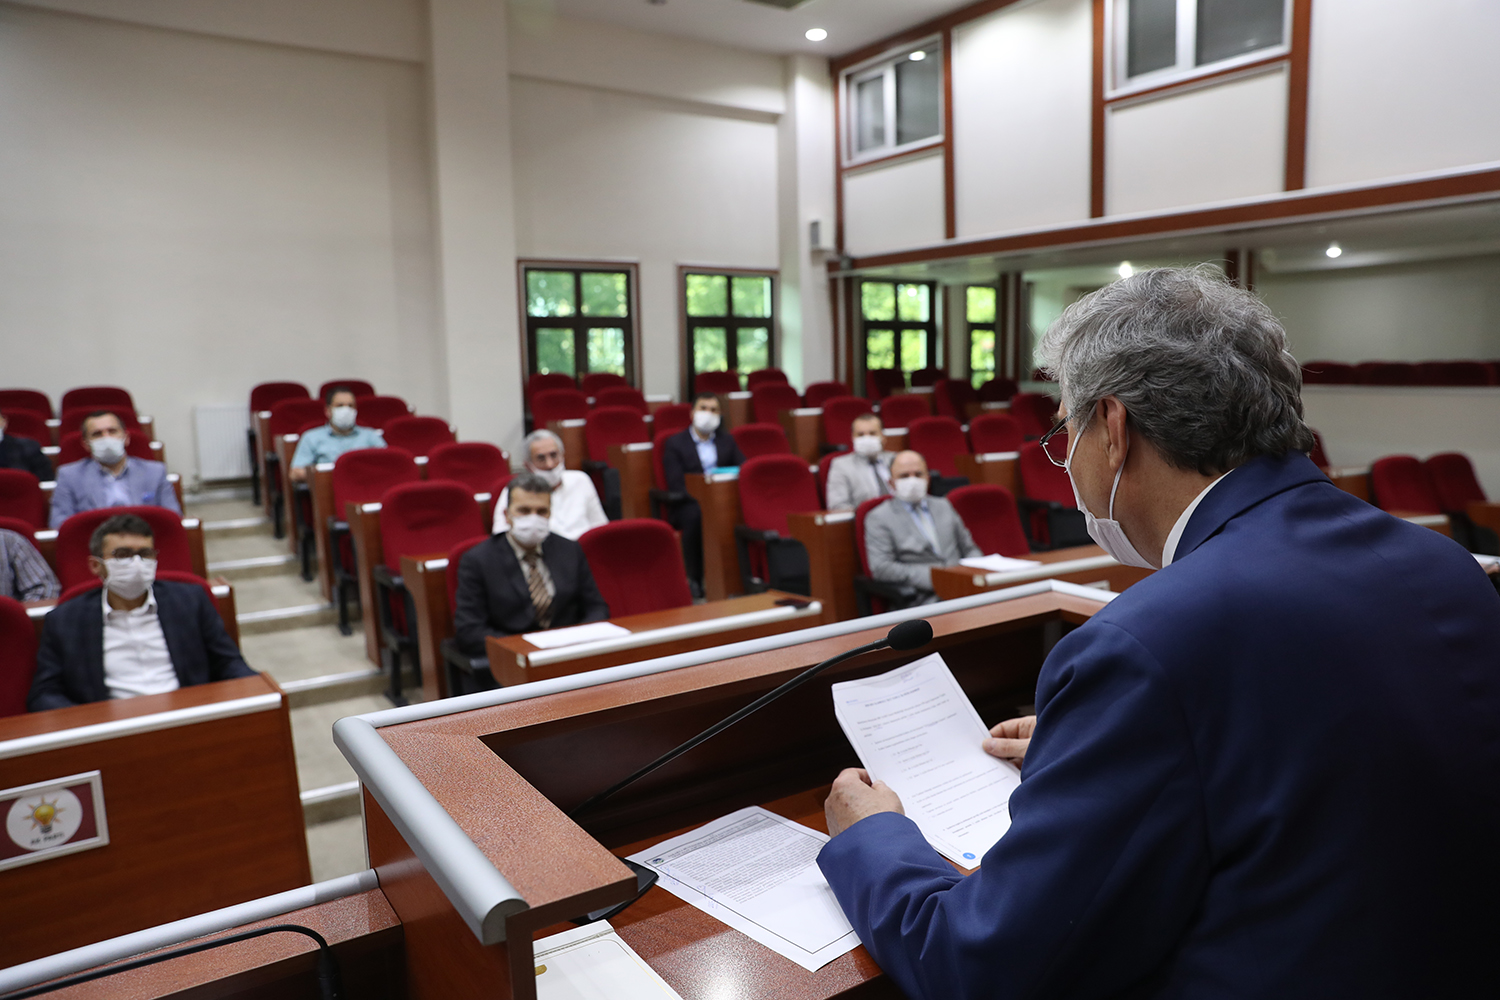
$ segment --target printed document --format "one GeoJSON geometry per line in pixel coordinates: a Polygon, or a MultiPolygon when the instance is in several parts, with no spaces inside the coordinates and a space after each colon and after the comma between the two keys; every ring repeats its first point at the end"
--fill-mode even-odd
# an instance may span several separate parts
{"type": "Polygon", "coordinates": [[[521,638],[537,647],[547,649],[632,635],[627,628],[608,622],[595,622],[581,625],[525,634],[521,638]]]}
{"type": "Polygon", "coordinates": [[[836,717],[871,778],[886,782],[899,796],[905,811],[936,850],[965,869],[977,868],[981,857],[1010,828],[1009,798],[1020,782],[1020,769],[985,752],[980,744],[990,733],[939,654],[932,654],[885,674],[832,685],[836,717]]]}
{"type": "Polygon", "coordinates": [[[1018,559],[996,555],[985,556],[960,559],[960,565],[990,572],[1010,572],[1033,569],[1042,565],[1041,561],[1022,559],[1018,559]]]}
{"type": "Polygon", "coordinates": [[[619,936],[607,921],[600,921],[537,940],[533,945],[538,1000],[681,1000],[680,996],[619,936]]]}
{"type": "Polygon", "coordinates": [[[748,807],[629,857],[659,872],[659,886],[812,972],[857,946],[859,941],[815,861],[828,836],[759,807],[748,807]]]}

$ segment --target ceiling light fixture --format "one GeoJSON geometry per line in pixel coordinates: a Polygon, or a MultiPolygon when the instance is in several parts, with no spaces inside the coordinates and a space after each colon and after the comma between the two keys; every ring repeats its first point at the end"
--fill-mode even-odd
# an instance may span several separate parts
{"type": "Polygon", "coordinates": [[[1132,276],[1135,272],[1133,267],[1127,260],[1119,265],[1118,271],[1120,278],[1127,278],[1132,276]]]}
{"type": "Polygon", "coordinates": [[[1343,252],[1339,244],[1336,242],[1331,242],[1325,252],[1327,257],[1332,258],[1338,258],[1343,252]]]}
{"type": "Polygon", "coordinates": [[[822,28],[815,27],[809,29],[804,33],[807,40],[815,42],[819,42],[825,40],[828,36],[828,32],[822,28]]]}
{"type": "Polygon", "coordinates": [[[908,57],[910,61],[923,61],[927,56],[926,50],[917,50],[910,53],[908,57]]]}

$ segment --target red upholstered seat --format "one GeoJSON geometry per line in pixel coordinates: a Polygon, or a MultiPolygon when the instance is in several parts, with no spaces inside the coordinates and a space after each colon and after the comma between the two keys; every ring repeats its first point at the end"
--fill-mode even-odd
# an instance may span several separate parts
{"type": "Polygon", "coordinates": [[[411,411],[405,400],[392,396],[359,397],[357,404],[357,424],[360,426],[383,429],[393,420],[411,415],[411,411]]]}
{"type": "Polygon", "coordinates": [[[745,387],[752,392],[758,387],[767,384],[790,384],[784,371],[778,368],[766,368],[749,372],[746,376],[745,387]]]}
{"type": "Polygon", "coordinates": [[[1007,402],[1020,390],[1016,380],[1008,378],[994,378],[984,383],[978,391],[978,397],[981,402],[1007,402]]]}
{"type": "Polygon", "coordinates": [[[596,396],[602,390],[613,387],[630,387],[629,381],[619,374],[608,372],[591,372],[583,375],[578,387],[587,396],[596,396]]]}
{"type": "Polygon", "coordinates": [[[663,491],[667,489],[662,458],[664,441],[675,433],[680,433],[680,430],[664,430],[658,427],[653,436],[652,463],[654,488],[663,491]]]}
{"type": "MultiPolygon", "coordinates": [[[[298,433],[311,422],[326,423],[325,408],[320,399],[294,399],[281,400],[271,406],[271,416],[268,422],[268,431],[273,438],[280,435],[298,433]]],[[[271,442],[262,442],[267,451],[272,451],[271,442]]]]}
{"type": "Polygon", "coordinates": [[[1407,455],[1386,456],[1372,463],[1370,475],[1371,489],[1376,505],[1385,510],[1410,515],[1426,515],[1443,513],[1443,506],[1427,468],[1415,457],[1407,455]]]}
{"type": "Polygon", "coordinates": [[[45,393],[32,389],[15,388],[17,389],[0,389],[0,411],[23,410],[39,413],[44,419],[51,419],[54,415],[54,410],[49,398],[45,393]]]}
{"type": "Polygon", "coordinates": [[[1491,384],[1491,372],[1486,364],[1475,361],[1436,361],[1417,364],[1417,377],[1419,384],[1439,386],[1482,386],[1491,384]]]}
{"type": "Polygon", "coordinates": [[[1450,512],[1462,512],[1470,502],[1487,502],[1486,495],[1467,456],[1456,451],[1432,455],[1423,463],[1439,499],[1442,510],[1450,512]]]}
{"type": "Polygon", "coordinates": [[[836,397],[849,395],[848,387],[840,382],[824,381],[809,384],[804,393],[804,401],[806,406],[816,408],[824,406],[826,401],[836,397]]]}
{"type": "Polygon", "coordinates": [[[1360,384],[1375,385],[1411,385],[1418,384],[1418,373],[1416,364],[1401,362],[1388,362],[1372,361],[1361,363],[1355,366],[1357,380],[1360,384]]]}
{"type": "MultiPolygon", "coordinates": [[[[855,545],[860,563],[860,574],[867,578],[871,576],[867,551],[865,527],[867,517],[874,508],[890,499],[888,495],[864,501],[856,508],[854,520],[855,545]]],[[[878,596],[871,594],[868,598],[871,613],[880,614],[889,609],[886,602],[878,596]]]]}
{"type": "Polygon", "coordinates": [[[723,395],[732,392],[740,391],[740,379],[737,371],[711,371],[696,373],[694,380],[694,394],[709,392],[723,395]]]}
{"type": "MultiPolygon", "coordinates": [[[[1076,503],[1071,483],[1066,470],[1055,465],[1048,459],[1039,443],[1032,441],[1022,445],[1017,467],[1021,491],[1025,498],[1046,503],[1055,503],[1067,508],[1076,508],[1076,503]]],[[[1046,509],[1038,507],[1031,510],[1031,537],[1043,544],[1051,542],[1046,509]]],[[[1068,446],[1067,434],[1060,434],[1053,440],[1059,445],[1059,453],[1065,454],[1068,446]]]]}
{"type": "Polygon", "coordinates": [[[880,412],[885,429],[890,430],[908,427],[914,420],[931,415],[931,405],[928,396],[919,394],[900,394],[883,397],[880,412]]]}
{"type": "Polygon", "coordinates": [[[83,422],[94,412],[113,412],[120,420],[125,429],[133,434],[139,434],[141,427],[136,412],[132,409],[118,405],[107,407],[82,407],[64,408],[60,418],[60,434],[79,433],[83,422]]]}
{"type": "Polygon", "coordinates": [[[609,609],[612,618],[690,606],[692,599],[677,533],[663,521],[652,519],[627,519],[604,524],[585,532],[578,540],[588,561],[595,582],[609,609]]]}
{"type": "Polygon", "coordinates": [[[372,397],[376,395],[376,391],[370,382],[359,379],[334,379],[326,381],[320,385],[316,398],[321,402],[327,395],[330,390],[336,388],[344,388],[352,391],[358,401],[366,397],[372,397]]]}
{"type": "Polygon", "coordinates": [[[853,396],[839,396],[824,401],[823,408],[824,438],[828,444],[845,450],[852,448],[852,425],[854,420],[861,415],[874,413],[873,406],[869,400],[853,396]]]}
{"type": "Polygon", "coordinates": [[[951,417],[943,416],[928,416],[915,419],[907,425],[908,434],[907,447],[922,454],[932,473],[950,477],[962,475],[956,461],[958,455],[969,454],[968,442],[958,421],[951,417]]]}
{"type": "Polygon", "coordinates": [[[739,426],[732,430],[732,435],[747,459],[762,455],[781,454],[791,454],[791,448],[784,429],[778,424],[756,422],[739,426]]]}
{"type": "Polygon", "coordinates": [[[752,413],[754,421],[760,423],[779,423],[781,411],[795,409],[801,406],[801,397],[794,388],[784,382],[766,382],[752,389],[752,413]]]}
{"type": "Polygon", "coordinates": [[[1321,436],[1316,430],[1313,430],[1314,443],[1309,455],[1310,460],[1321,469],[1326,469],[1330,467],[1330,463],[1327,457],[1321,436]]]}
{"type": "Polygon", "coordinates": [[[0,717],[25,714],[26,700],[36,667],[37,641],[35,630],[23,605],[12,598],[0,596],[0,717]]]}
{"type": "Polygon", "coordinates": [[[444,419],[436,417],[409,415],[393,419],[384,426],[383,435],[388,446],[401,448],[415,455],[430,455],[434,449],[455,442],[455,435],[452,428],[444,419]]]}
{"type": "Polygon", "coordinates": [[[55,550],[55,572],[64,591],[78,584],[95,579],[88,566],[90,538],[95,529],[106,520],[117,515],[131,514],[141,517],[151,526],[158,555],[158,569],[193,574],[192,556],[187,533],[178,514],[157,506],[102,508],[75,514],[64,521],[58,531],[55,550]]]}
{"type": "Polygon", "coordinates": [[[615,385],[605,387],[593,393],[596,407],[630,407],[645,415],[651,412],[641,391],[628,385],[615,385]]]}
{"type": "MultiPolygon", "coordinates": [[[[92,451],[84,444],[81,434],[76,431],[62,434],[59,444],[58,465],[67,464],[90,456],[92,451]]],[[[157,460],[157,453],[151,447],[152,442],[137,428],[129,434],[126,444],[126,452],[128,456],[149,460],[157,460]]]]}
{"type": "Polygon", "coordinates": [[[947,373],[941,369],[933,368],[926,368],[911,372],[909,376],[909,385],[913,387],[925,387],[934,386],[939,382],[947,378],[947,373]]]}
{"type": "Polygon", "coordinates": [[[135,406],[130,393],[122,387],[112,386],[86,386],[72,389],[64,393],[59,403],[59,410],[65,412],[71,409],[111,409],[118,407],[128,409],[134,414],[135,406]]]}
{"type": "Polygon", "coordinates": [[[897,369],[873,369],[866,372],[866,395],[869,399],[878,400],[894,393],[902,391],[906,385],[904,373],[897,369]]]}
{"type": "Polygon", "coordinates": [[[539,393],[556,390],[576,391],[579,387],[572,376],[565,373],[554,372],[532,374],[528,379],[525,386],[525,394],[527,398],[533,400],[539,393]]]}
{"type": "Polygon", "coordinates": [[[1025,438],[1029,439],[1041,437],[1053,426],[1058,406],[1057,401],[1050,395],[1038,393],[1017,393],[1011,400],[1011,416],[1016,419],[1025,438]]]}
{"type": "Polygon", "coordinates": [[[535,429],[544,429],[551,423],[556,421],[588,418],[589,410],[586,395],[575,389],[547,389],[536,393],[531,398],[531,412],[535,429]]]}
{"type": "Polygon", "coordinates": [[[258,384],[252,388],[250,395],[249,409],[253,413],[271,409],[275,403],[288,399],[309,399],[311,395],[307,387],[299,382],[284,382],[267,382],[258,384]]]}
{"type": "Polygon", "coordinates": [[[740,469],[739,482],[743,523],[757,530],[773,530],[785,535],[789,533],[787,515],[819,510],[814,477],[806,462],[798,456],[783,453],[748,459],[740,469]]]}
{"type": "Polygon", "coordinates": [[[39,529],[33,522],[10,516],[0,515],[0,529],[15,532],[35,544],[34,533],[39,529]]]}
{"type": "Polygon", "coordinates": [[[385,566],[394,574],[399,574],[401,556],[430,556],[448,551],[456,544],[486,532],[479,505],[470,489],[460,483],[449,481],[418,481],[405,483],[389,488],[381,497],[380,526],[385,566]]]}
{"type": "Polygon", "coordinates": [[[1303,366],[1303,380],[1305,384],[1354,384],[1360,381],[1355,365],[1328,361],[1312,361],[1303,366]]]}
{"type": "Polygon", "coordinates": [[[982,552],[987,555],[996,554],[1011,557],[1025,557],[1031,550],[1021,521],[1017,502],[1011,492],[997,485],[977,484],[961,487],[951,491],[946,495],[982,552]]]}
{"type": "Polygon", "coordinates": [[[420,477],[418,468],[411,453],[401,448],[387,447],[355,450],[340,455],[335,461],[331,476],[334,517],[344,521],[347,503],[367,503],[380,501],[385,492],[398,485],[418,481],[420,477]]]}
{"type": "Polygon", "coordinates": [[[970,440],[975,454],[1003,453],[1020,451],[1024,438],[1019,423],[1006,412],[985,412],[970,421],[969,428],[970,440]]]}
{"type": "Polygon", "coordinates": [[[678,403],[659,407],[653,414],[653,430],[656,435],[664,431],[679,432],[688,428],[691,424],[691,405],[678,403]]]}
{"type": "Polygon", "coordinates": [[[631,407],[606,406],[597,408],[589,413],[585,430],[585,440],[590,461],[603,462],[607,460],[609,445],[646,442],[651,440],[650,429],[641,412],[631,407]]]}
{"type": "Polygon", "coordinates": [[[452,481],[462,483],[466,489],[476,493],[488,491],[500,477],[510,475],[509,457],[495,445],[485,442],[457,442],[440,445],[428,453],[427,477],[429,481],[452,481]]]}
{"type": "Polygon", "coordinates": [[[0,516],[15,518],[33,526],[37,530],[46,528],[48,504],[46,496],[35,476],[24,470],[0,469],[0,516]]]}
{"type": "Polygon", "coordinates": [[[956,379],[943,379],[934,384],[933,402],[936,415],[952,417],[962,423],[967,422],[969,404],[978,402],[978,393],[968,381],[956,379]]]}
{"type": "Polygon", "coordinates": [[[842,452],[831,452],[822,456],[818,464],[818,471],[816,475],[816,481],[817,491],[820,507],[827,508],[827,483],[829,478],[831,465],[834,460],[848,453],[842,452]]]}
{"type": "Polygon", "coordinates": [[[0,413],[7,421],[4,434],[19,438],[27,438],[46,446],[52,445],[52,430],[47,424],[48,417],[44,417],[40,412],[32,410],[0,408],[0,413]]]}

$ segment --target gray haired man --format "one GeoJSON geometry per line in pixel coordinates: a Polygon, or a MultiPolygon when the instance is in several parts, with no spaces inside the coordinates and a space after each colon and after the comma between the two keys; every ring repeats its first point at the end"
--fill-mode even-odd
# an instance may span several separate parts
{"type": "MultiPolygon", "coordinates": [[[[550,531],[573,541],[592,528],[605,524],[608,520],[591,477],[583,471],[564,469],[564,447],[560,438],[550,430],[537,429],[525,437],[526,471],[535,474],[551,487],[550,531]]],[[[496,535],[509,529],[506,517],[509,488],[497,499],[492,530],[496,535]]]]}

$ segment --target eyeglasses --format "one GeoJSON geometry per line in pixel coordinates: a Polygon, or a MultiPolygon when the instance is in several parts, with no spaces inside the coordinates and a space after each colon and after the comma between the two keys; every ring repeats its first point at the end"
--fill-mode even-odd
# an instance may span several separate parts
{"type": "Polygon", "coordinates": [[[1046,456],[1055,466],[1066,469],[1067,457],[1068,438],[1065,433],[1061,441],[1053,441],[1054,437],[1065,430],[1069,419],[1065,416],[1037,441],[1046,456]],[[1052,453],[1051,448],[1062,448],[1062,457],[1060,458],[1052,453]]]}
{"type": "Polygon", "coordinates": [[[138,556],[147,560],[157,559],[158,555],[156,548],[146,548],[136,549],[121,547],[105,554],[105,558],[122,559],[128,559],[138,556]]]}

